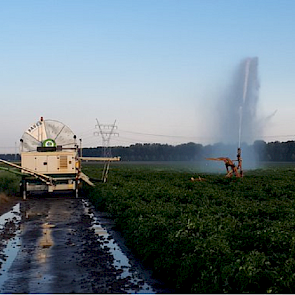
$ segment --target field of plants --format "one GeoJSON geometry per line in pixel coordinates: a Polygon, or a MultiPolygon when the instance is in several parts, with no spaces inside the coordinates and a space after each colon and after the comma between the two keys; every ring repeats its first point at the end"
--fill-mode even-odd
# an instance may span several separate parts
{"type": "MultiPolygon", "coordinates": [[[[179,293],[295,293],[295,169],[291,167],[273,167],[246,171],[243,179],[225,179],[224,174],[201,174],[202,167],[187,170],[185,166],[126,164],[122,163],[112,165],[107,183],[98,183],[95,188],[85,188],[92,202],[98,209],[111,213],[116,222],[117,227],[126,239],[128,245],[146,266],[150,267],[158,277],[163,279],[179,293]],[[199,176],[206,180],[192,183],[191,178],[199,176]]],[[[101,165],[84,165],[83,172],[94,178],[100,177],[101,165]]]]}
{"type": "Polygon", "coordinates": [[[3,171],[0,170],[0,192],[9,196],[15,196],[18,194],[19,190],[20,177],[16,176],[16,175],[9,172],[3,171]]]}

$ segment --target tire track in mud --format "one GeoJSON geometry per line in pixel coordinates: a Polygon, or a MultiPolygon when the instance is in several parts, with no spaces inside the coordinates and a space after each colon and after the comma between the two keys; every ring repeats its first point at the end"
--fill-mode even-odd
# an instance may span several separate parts
{"type": "Polygon", "coordinates": [[[133,275],[121,276],[125,266],[120,267],[116,266],[115,260],[108,243],[112,238],[111,234],[106,238],[96,235],[93,226],[94,219],[92,214],[87,214],[88,211],[93,212],[93,208],[85,210],[85,206],[91,206],[80,199],[66,198],[36,198],[20,202],[20,220],[6,221],[5,228],[6,238],[15,235],[19,227],[20,244],[16,256],[4,275],[0,276],[0,293],[167,293],[163,287],[140,268],[136,268],[133,263],[131,268],[136,269],[136,280],[133,275]]]}

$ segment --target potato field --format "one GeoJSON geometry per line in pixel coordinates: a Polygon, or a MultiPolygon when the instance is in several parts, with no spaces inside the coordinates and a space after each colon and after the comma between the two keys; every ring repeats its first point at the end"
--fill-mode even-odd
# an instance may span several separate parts
{"type": "MultiPolygon", "coordinates": [[[[123,162],[116,164],[111,164],[108,183],[99,183],[93,188],[85,188],[88,196],[98,210],[109,212],[116,222],[116,227],[123,234],[128,246],[144,264],[152,269],[156,276],[164,280],[179,293],[295,293],[295,171],[294,167],[275,166],[268,168],[246,171],[243,179],[226,179],[223,174],[202,174],[202,167],[193,167],[153,164],[132,164],[123,162]],[[205,180],[192,182],[191,177],[200,177],[205,180]]],[[[83,169],[86,174],[93,178],[98,178],[102,169],[101,165],[85,164],[83,169]]]]}

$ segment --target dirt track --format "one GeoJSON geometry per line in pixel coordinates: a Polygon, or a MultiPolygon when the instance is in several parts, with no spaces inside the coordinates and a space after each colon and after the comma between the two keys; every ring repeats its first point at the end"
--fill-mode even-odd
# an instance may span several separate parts
{"type": "MultiPolygon", "coordinates": [[[[1,243],[0,248],[0,293],[7,293],[145,293],[168,293],[158,283],[151,279],[149,273],[145,271],[130,257],[130,268],[120,264],[120,260],[126,258],[115,258],[112,251],[117,247],[113,239],[116,235],[112,228],[112,221],[106,216],[94,211],[89,204],[81,199],[65,198],[51,198],[39,199],[35,198],[25,201],[21,201],[19,206],[20,210],[19,217],[6,221],[5,226],[0,232],[1,243]],[[15,235],[14,252],[15,258],[11,258],[11,263],[4,254],[5,244],[4,241],[12,238],[15,235]],[[105,224],[104,228],[99,225],[93,226],[99,220],[105,224]],[[108,227],[109,233],[103,229],[108,227]]],[[[118,235],[118,244],[122,242],[118,235]]]]}

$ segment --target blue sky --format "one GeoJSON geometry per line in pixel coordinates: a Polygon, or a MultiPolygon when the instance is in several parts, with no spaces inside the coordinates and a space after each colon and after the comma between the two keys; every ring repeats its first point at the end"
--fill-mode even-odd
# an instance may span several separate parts
{"type": "Polygon", "coordinates": [[[96,146],[101,144],[101,138],[93,135],[97,118],[100,123],[109,124],[116,120],[119,136],[111,138],[111,145],[127,145],[135,143],[155,142],[177,144],[191,141],[204,144],[214,143],[213,130],[217,123],[214,119],[218,113],[218,100],[224,90],[232,81],[235,68],[243,58],[258,57],[260,86],[258,112],[262,119],[277,111],[267,123],[259,139],[267,141],[295,140],[295,33],[295,0],[156,0],[100,0],[66,0],[30,1],[0,0],[0,93],[1,105],[0,152],[7,152],[8,147],[13,148],[27,128],[41,117],[61,121],[73,130],[86,146],[96,146]]]}

